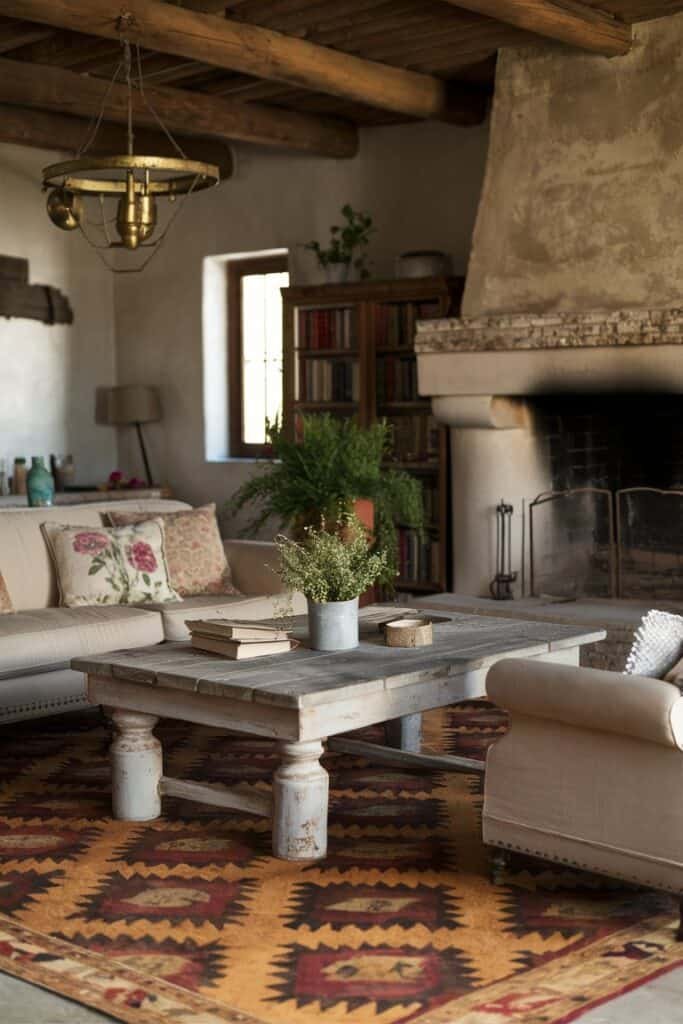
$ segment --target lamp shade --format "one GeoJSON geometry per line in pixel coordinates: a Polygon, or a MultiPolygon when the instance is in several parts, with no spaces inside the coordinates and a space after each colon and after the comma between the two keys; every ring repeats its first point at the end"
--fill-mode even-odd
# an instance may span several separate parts
{"type": "Polygon", "coordinates": [[[145,386],[122,386],[112,388],[108,390],[106,409],[107,422],[111,425],[119,425],[154,422],[159,421],[162,417],[161,403],[159,393],[156,388],[145,386]]]}

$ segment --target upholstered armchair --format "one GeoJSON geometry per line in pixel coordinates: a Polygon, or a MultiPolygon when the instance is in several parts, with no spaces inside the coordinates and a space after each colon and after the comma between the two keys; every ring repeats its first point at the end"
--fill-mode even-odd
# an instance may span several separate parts
{"type": "Polygon", "coordinates": [[[489,698],[510,713],[510,731],[489,749],[486,770],[483,833],[485,843],[500,850],[517,851],[672,893],[681,899],[682,922],[678,937],[683,940],[683,696],[678,686],[661,680],[522,659],[504,659],[493,665],[486,680],[489,698]]]}

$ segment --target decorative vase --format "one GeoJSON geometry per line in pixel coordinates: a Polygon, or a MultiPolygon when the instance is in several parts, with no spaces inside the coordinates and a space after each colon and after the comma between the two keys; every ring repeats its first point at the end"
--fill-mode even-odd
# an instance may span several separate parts
{"type": "Polygon", "coordinates": [[[27,484],[28,504],[33,507],[52,505],[54,496],[54,481],[52,476],[45,465],[43,457],[34,456],[27,477],[27,484]]]}
{"type": "Polygon", "coordinates": [[[326,279],[327,283],[334,284],[338,284],[347,282],[349,278],[350,264],[347,262],[335,262],[326,264],[325,269],[326,279]]]}
{"type": "Polygon", "coordinates": [[[323,651],[337,651],[353,649],[358,646],[359,640],[358,615],[359,601],[357,597],[348,601],[319,603],[308,599],[309,638],[313,649],[323,651]]]}

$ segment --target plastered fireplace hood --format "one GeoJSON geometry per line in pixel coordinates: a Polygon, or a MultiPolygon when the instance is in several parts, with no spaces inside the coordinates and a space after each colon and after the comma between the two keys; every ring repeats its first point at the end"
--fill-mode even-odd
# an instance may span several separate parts
{"type": "Polygon", "coordinates": [[[683,392],[683,309],[495,315],[422,321],[418,323],[415,346],[418,357],[418,388],[423,396],[530,396],[538,394],[604,392],[683,392]]]}

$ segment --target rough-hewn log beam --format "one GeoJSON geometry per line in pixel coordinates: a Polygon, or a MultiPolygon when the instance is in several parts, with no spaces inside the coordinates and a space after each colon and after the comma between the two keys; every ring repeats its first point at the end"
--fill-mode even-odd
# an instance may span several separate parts
{"type": "Polygon", "coordinates": [[[629,52],[632,42],[631,27],[606,13],[575,0],[445,0],[454,6],[491,17],[536,34],[569,44],[573,46],[610,57],[623,55],[629,52]]]}
{"type": "MultiPolygon", "coordinates": [[[[87,136],[91,122],[86,119],[0,103],[0,142],[71,153],[77,153],[87,136]]],[[[222,181],[229,179],[233,172],[233,157],[228,145],[220,141],[176,134],[176,139],[190,159],[198,160],[218,165],[222,181]]],[[[125,134],[118,125],[102,122],[93,143],[88,147],[88,154],[102,156],[122,151],[125,142],[125,134]]],[[[176,156],[177,152],[163,133],[140,127],[134,134],[137,152],[165,156],[176,156]]]]}
{"type": "Polygon", "coordinates": [[[27,0],[2,0],[8,15],[94,35],[118,39],[123,31],[128,38],[147,48],[307,89],[328,93],[346,99],[418,118],[461,119],[463,102],[438,78],[367,60],[267,29],[181,8],[158,0],[128,0],[112,6],[109,0],[27,0]]]}
{"type": "MultiPolygon", "coordinates": [[[[150,88],[144,91],[153,108],[171,131],[208,136],[225,140],[243,140],[337,157],[351,157],[357,152],[357,129],[344,121],[252,104],[246,104],[170,88],[150,88]]],[[[93,117],[99,112],[108,82],[55,67],[41,66],[0,58],[0,102],[83,117],[93,117]]],[[[127,88],[116,83],[109,91],[105,112],[106,120],[124,124],[127,118],[127,88]]],[[[157,129],[157,121],[136,95],[135,123],[157,129]]]]}

